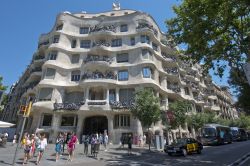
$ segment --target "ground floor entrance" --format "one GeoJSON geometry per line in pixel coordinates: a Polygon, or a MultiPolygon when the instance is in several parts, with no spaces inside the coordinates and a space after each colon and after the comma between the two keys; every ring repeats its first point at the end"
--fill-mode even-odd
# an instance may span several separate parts
{"type": "Polygon", "coordinates": [[[91,116],[93,117],[88,117],[84,120],[84,124],[83,133],[84,135],[89,134],[87,135],[91,134],[100,133],[104,133],[105,130],[108,131],[108,120],[106,116],[91,116]]]}

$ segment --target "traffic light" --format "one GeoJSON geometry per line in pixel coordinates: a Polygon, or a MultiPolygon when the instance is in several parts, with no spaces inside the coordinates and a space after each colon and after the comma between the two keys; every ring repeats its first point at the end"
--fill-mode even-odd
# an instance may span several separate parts
{"type": "Polygon", "coordinates": [[[32,105],[32,101],[31,103],[30,101],[28,106],[26,106],[25,116],[27,116],[28,117],[30,113],[32,105]]]}
{"type": "Polygon", "coordinates": [[[25,115],[27,108],[27,106],[23,105],[22,106],[21,104],[19,113],[23,115],[25,115]]]}

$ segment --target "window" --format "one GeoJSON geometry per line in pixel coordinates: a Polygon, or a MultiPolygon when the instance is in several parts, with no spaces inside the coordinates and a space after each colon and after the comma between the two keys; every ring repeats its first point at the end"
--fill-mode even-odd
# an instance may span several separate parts
{"type": "Polygon", "coordinates": [[[111,102],[116,101],[116,93],[114,89],[110,89],[109,92],[109,101],[111,102]]]}
{"type": "Polygon", "coordinates": [[[122,46],[122,39],[113,39],[112,42],[112,47],[118,47],[122,46]]]}
{"type": "Polygon", "coordinates": [[[59,24],[61,25],[57,25],[56,30],[57,31],[62,30],[63,26],[63,24],[59,24]]]}
{"type": "Polygon", "coordinates": [[[57,51],[53,51],[49,53],[49,60],[56,60],[57,58],[57,51]]]}
{"type": "Polygon", "coordinates": [[[128,26],[125,24],[124,24],[120,26],[120,32],[127,32],[128,30],[128,26]]]}
{"type": "Polygon", "coordinates": [[[71,74],[71,81],[79,81],[80,79],[80,71],[78,70],[74,71],[72,71],[71,74]]]}
{"type": "Polygon", "coordinates": [[[71,48],[76,48],[77,41],[75,39],[71,41],[71,48]]]}
{"type": "Polygon", "coordinates": [[[53,39],[53,43],[59,43],[59,37],[60,39],[59,35],[55,35],[53,39]]]}
{"type": "Polygon", "coordinates": [[[147,50],[148,49],[143,49],[142,52],[142,58],[145,59],[150,59],[148,58],[152,56],[152,55],[151,51],[147,50]]]}
{"type": "Polygon", "coordinates": [[[146,78],[151,78],[151,69],[149,67],[145,67],[144,69],[143,67],[143,77],[146,78]]]}
{"type": "Polygon", "coordinates": [[[41,88],[40,90],[39,97],[39,101],[47,101],[51,100],[53,89],[51,88],[41,88]]]}
{"type": "Polygon", "coordinates": [[[69,93],[65,93],[64,102],[67,103],[78,103],[82,101],[84,101],[84,93],[82,92],[67,92],[69,93]]]}
{"type": "Polygon", "coordinates": [[[80,47],[83,48],[90,48],[91,42],[90,40],[81,40],[81,42],[80,47]]]}
{"type": "Polygon", "coordinates": [[[52,115],[45,114],[44,116],[43,114],[43,119],[42,126],[51,126],[52,120],[52,115]]]}
{"type": "Polygon", "coordinates": [[[122,54],[117,54],[116,58],[117,62],[117,63],[128,62],[128,53],[120,53],[122,54]]]}
{"type": "Polygon", "coordinates": [[[158,51],[158,47],[157,44],[153,43],[152,42],[152,46],[153,50],[158,51]]]}
{"type": "Polygon", "coordinates": [[[128,80],[128,71],[126,70],[124,71],[119,71],[118,74],[118,80],[120,81],[124,81],[128,80]]]}
{"type": "Polygon", "coordinates": [[[120,127],[130,127],[130,115],[124,115],[126,114],[122,115],[123,114],[119,115],[115,115],[114,120],[114,126],[115,128],[120,127]]]}
{"type": "Polygon", "coordinates": [[[54,79],[56,71],[55,69],[51,68],[47,68],[46,70],[45,79],[54,79]]]}
{"type": "Polygon", "coordinates": [[[186,95],[190,95],[189,88],[187,87],[184,88],[185,94],[186,95]]]}
{"type": "Polygon", "coordinates": [[[130,38],[131,46],[135,45],[135,38],[133,37],[130,38]]]}
{"type": "Polygon", "coordinates": [[[61,126],[76,126],[76,116],[62,116],[61,122],[61,126]]]}
{"type": "Polygon", "coordinates": [[[80,27],[79,33],[82,34],[88,34],[89,32],[89,27],[80,27]]]}
{"type": "Polygon", "coordinates": [[[141,43],[145,43],[150,44],[150,40],[149,36],[145,35],[141,35],[141,43]]]}
{"type": "Polygon", "coordinates": [[[135,92],[136,91],[132,88],[128,89],[120,89],[119,92],[119,101],[122,103],[127,104],[131,104],[132,101],[134,101],[135,92]]]}
{"type": "Polygon", "coordinates": [[[78,54],[73,54],[71,57],[71,62],[72,64],[76,64],[79,63],[80,55],[78,54]]]}

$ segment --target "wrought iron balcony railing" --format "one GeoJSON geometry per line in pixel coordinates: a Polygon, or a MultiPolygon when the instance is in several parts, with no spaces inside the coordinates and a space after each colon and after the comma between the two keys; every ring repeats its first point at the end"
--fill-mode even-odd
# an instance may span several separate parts
{"type": "Polygon", "coordinates": [[[124,102],[118,101],[111,101],[109,102],[112,109],[128,109],[134,106],[134,100],[132,99],[129,101],[122,101],[124,102]]]}
{"type": "Polygon", "coordinates": [[[90,27],[90,29],[89,33],[100,32],[112,32],[116,33],[116,27],[118,26],[114,25],[96,25],[92,27],[90,27]]]}
{"type": "Polygon", "coordinates": [[[117,75],[113,72],[112,71],[108,71],[104,73],[103,73],[99,71],[94,71],[96,72],[90,73],[87,72],[82,75],[82,80],[89,79],[112,79],[116,80],[117,79],[117,75]]]}
{"type": "Polygon", "coordinates": [[[80,101],[82,102],[70,103],[65,103],[67,102],[63,103],[54,103],[54,110],[67,110],[74,111],[79,110],[81,106],[85,104],[85,101],[80,101]]]}
{"type": "Polygon", "coordinates": [[[153,26],[154,25],[150,25],[147,23],[139,23],[139,25],[135,28],[139,30],[141,29],[145,29],[145,28],[153,31],[154,35],[157,36],[158,34],[157,28],[156,30],[153,26]]]}
{"type": "Polygon", "coordinates": [[[92,55],[88,55],[84,61],[84,63],[92,62],[101,61],[107,62],[110,63],[112,62],[112,58],[110,58],[107,56],[92,55]]]}
{"type": "Polygon", "coordinates": [[[178,72],[178,68],[176,67],[172,68],[164,68],[164,69],[168,74],[172,74],[176,75],[180,72],[178,72]]]}

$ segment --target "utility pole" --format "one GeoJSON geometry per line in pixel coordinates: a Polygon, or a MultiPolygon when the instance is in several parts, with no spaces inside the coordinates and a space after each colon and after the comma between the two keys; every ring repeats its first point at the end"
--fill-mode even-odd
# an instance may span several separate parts
{"type": "Polygon", "coordinates": [[[14,155],[12,166],[15,166],[17,153],[19,145],[23,136],[24,127],[25,127],[26,120],[29,116],[31,110],[32,104],[32,102],[30,101],[28,106],[22,106],[20,107],[20,111],[24,112],[23,117],[22,127],[21,130],[18,140],[14,155]]]}

